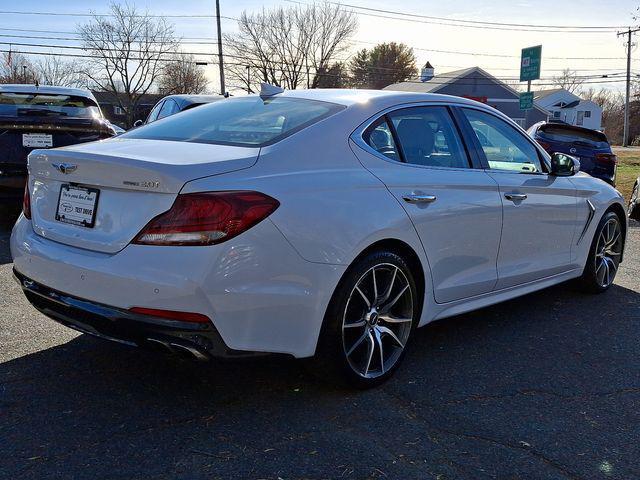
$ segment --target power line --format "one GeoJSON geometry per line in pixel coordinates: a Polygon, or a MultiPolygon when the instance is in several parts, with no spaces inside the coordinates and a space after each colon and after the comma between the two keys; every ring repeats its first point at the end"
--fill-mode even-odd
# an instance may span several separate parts
{"type": "MultiPolygon", "coordinates": [[[[40,55],[60,57],[91,58],[96,58],[87,54],[73,54],[65,53],[22,51],[11,50],[12,54],[36,55],[40,55]]],[[[581,85],[602,84],[625,82],[625,79],[603,79],[601,80],[591,79],[591,81],[584,81],[581,85]]],[[[487,81],[473,82],[466,83],[458,81],[457,85],[468,86],[494,85],[495,83],[488,79],[487,81]]],[[[339,75],[315,71],[308,72],[311,74],[318,74],[322,76],[336,77],[340,78],[343,76],[339,75]]],[[[247,62],[224,62],[228,65],[247,67],[247,62]]],[[[536,83],[535,87],[552,86],[556,86],[556,83],[536,83]]],[[[410,80],[406,83],[423,84],[423,82],[410,80]]],[[[164,59],[161,58],[157,61],[171,62],[176,60],[164,59]]],[[[0,53],[9,53],[10,50],[0,49],[0,53]]],[[[137,61],[144,60],[139,58],[130,58],[130,60],[137,61]]],[[[275,70],[283,72],[285,70],[275,68],[275,70]]],[[[448,82],[439,83],[435,82],[436,85],[444,84],[448,82]]],[[[493,77],[499,80],[497,77],[493,77]]]]}
{"type": "MultiPolygon", "coordinates": [[[[600,29],[615,30],[621,28],[626,28],[625,26],[613,25],[605,26],[599,25],[595,26],[573,25],[552,25],[526,24],[495,22],[472,20],[458,19],[443,17],[429,16],[407,12],[379,9],[344,3],[339,3],[331,1],[326,1],[328,3],[340,6],[344,6],[361,10],[397,15],[435,20],[452,21],[480,25],[505,26],[516,27],[539,28],[570,29],[600,29]]],[[[295,0],[284,0],[293,3],[305,3],[295,0]]]]}
{"type": "MultiPolygon", "coordinates": [[[[14,45],[24,47],[53,48],[79,50],[89,52],[93,49],[80,46],[46,44],[20,43],[0,41],[0,45],[14,45]]],[[[211,56],[215,54],[209,52],[187,52],[177,51],[175,52],[168,52],[164,55],[211,56]]],[[[228,54],[222,54],[222,56],[256,63],[262,61],[261,59],[238,55],[228,54]]],[[[373,71],[382,72],[387,71],[392,72],[398,69],[386,67],[368,67],[368,71],[373,71]]],[[[576,79],[589,79],[604,78],[603,75],[592,74],[590,75],[576,75],[576,79]]],[[[505,81],[516,81],[519,77],[514,76],[512,77],[507,76],[499,77],[493,77],[505,81]]],[[[105,48],[100,49],[101,51],[116,52],[120,52],[123,50],[116,48],[105,48]]],[[[457,78],[457,76],[451,76],[445,73],[437,76],[440,79],[457,78]]],[[[620,75],[620,73],[614,72],[608,72],[607,75],[611,76],[620,75]]],[[[86,58],[96,58],[95,55],[87,54],[86,58]]],[[[165,58],[162,60],[175,61],[175,59],[165,58]]],[[[278,62],[266,62],[272,64],[278,64],[278,62]]],[[[551,77],[546,80],[553,80],[551,77]]],[[[131,49],[133,50],[135,54],[135,49],[131,49]]]]}
{"type": "MultiPolygon", "coordinates": [[[[567,27],[575,29],[563,29],[557,26],[553,27],[527,28],[521,27],[516,24],[501,24],[494,22],[488,22],[479,24],[465,23],[452,23],[455,22],[472,22],[467,20],[459,20],[441,17],[430,17],[413,14],[407,14],[400,12],[387,11],[349,5],[328,1],[327,3],[339,6],[348,6],[352,8],[363,10],[389,12],[393,15],[405,15],[403,16],[393,16],[375,13],[371,13],[355,10],[344,10],[359,15],[418,23],[451,26],[462,28],[489,29],[506,31],[523,32],[564,33],[609,33],[614,32],[616,27],[606,27],[610,30],[604,30],[594,29],[590,30],[579,27],[567,27]],[[438,19],[437,21],[429,19],[438,19]]],[[[283,0],[292,3],[306,5],[310,5],[309,3],[296,0],[283,0]]]]}

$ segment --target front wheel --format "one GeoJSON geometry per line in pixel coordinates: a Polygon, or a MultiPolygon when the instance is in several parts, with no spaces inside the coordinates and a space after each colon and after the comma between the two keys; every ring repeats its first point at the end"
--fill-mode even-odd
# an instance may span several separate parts
{"type": "Polygon", "coordinates": [[[605,292],[612,284],[615,278],[621,258],[623,246],[623,234],[622,225],[619,217],[613,212],[607,212],[600,221],[596,230],[585,269],[581,278],[582,283],[586,290],[595,293],[605,292]]]}
{"type": "Polygon", "coordinates": [[[326,315],[317,358],[318,363],[323,364],[322,371],[342,382],[361,388],[373,387],[388,379],[401,363],[411,334],[417,322],[420,301],[413,276],[409,267],[402,257],[392,252],[381,251],[369,254],[352,265],[340,283],[332,299],[326,315]]]}

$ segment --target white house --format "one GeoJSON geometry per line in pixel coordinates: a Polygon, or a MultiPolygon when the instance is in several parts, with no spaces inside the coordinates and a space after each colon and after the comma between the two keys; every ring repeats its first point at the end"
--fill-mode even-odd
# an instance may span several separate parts
{"type": "Polygon", "coordinates": [[[578,96],[562,88],[534,92],[534,98],[537,104],[549,111],[549,120],[559,120],[569,124],[597,130],[601,130],[602,114],[602,108],[595,103],[589,100],[583,100],[578,96]]]}

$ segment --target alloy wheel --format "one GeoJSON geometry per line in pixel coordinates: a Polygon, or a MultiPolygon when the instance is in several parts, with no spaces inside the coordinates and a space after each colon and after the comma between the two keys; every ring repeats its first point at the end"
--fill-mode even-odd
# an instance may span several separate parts
{"type": "Polygon", "coordinates": [[[612,284],[616,274],[620,259],[622,248],[621,224],[617,218],[610,218],[603,226],[599,234],[595,252],[595,274],[598,285],[603,288],[606,288],[612,284]]]}
{"type": "Polygon", "coordinates": [[[406,276],[400,268],[390,263],[381,263],[367,270],[360,278],[351,292],[345,308],[342,324],[343,349],[350,367],[359,376],[370,379],[383,375],[395,366],[400,358],[408,340],[412,327],[414,311],[413,299],[411,286],[406,276]]]}

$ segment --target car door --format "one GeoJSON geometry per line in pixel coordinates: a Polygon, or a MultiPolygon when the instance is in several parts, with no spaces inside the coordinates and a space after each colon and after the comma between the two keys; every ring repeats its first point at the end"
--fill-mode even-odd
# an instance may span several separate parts
{"type": "Polygon", "coordinates": [[[462,113],[467,122],[486,171],[499,185],[503,207],[503,225],[497,265],[498,271],[498,282],[495,289],[508,288],[571,270],[571,250],[577,223],[577,202],[576,189],[570,179],[549,174],[541,153],[528,136],[500,117],[484,110],[472,108],[461,108],[462,113]]]}
{"type": "Polygon", "coordinates": [[[361,147],[354,149],[364,166],[380,179],[406,211],[415,226],[426,252],[431,272],[435,299],[439,304],[489,292],[493,289],[497,280],[496,266],[502,218],[502,207],[496,182],[480,168],[473,168],[456,124],[447,106],[418,106],[393,110],[379,117],[355,141],[361,147]]]}

